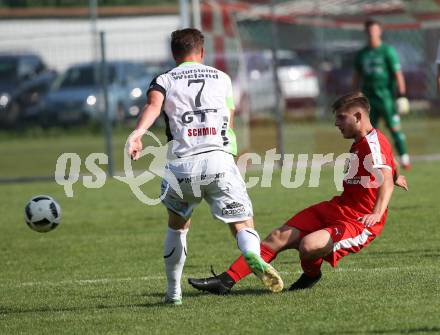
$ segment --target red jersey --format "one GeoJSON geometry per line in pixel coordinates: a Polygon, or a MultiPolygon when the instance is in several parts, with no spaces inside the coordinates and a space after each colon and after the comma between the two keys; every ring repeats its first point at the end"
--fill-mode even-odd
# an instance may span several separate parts
{"type": "MultiPolygon", "coordinates": [[[[352,145],[350,152],[352,155],[349,161],[347,161],[343,186],[344,190],[340,196],[336,196],[332,200],[342,207],[345,213],[355,219],[366,214],[372,213],[375,204],[377,191],[381,184],[380,179],[377,178],[375,169],[380,168],[390,169],[394,176],[395,170],[394,159],[391,146],[387,138],[378,129],[374,129],[360,140],[352,145]]],[[[385,212],[383,220],[387,216],[385,212]]]]}

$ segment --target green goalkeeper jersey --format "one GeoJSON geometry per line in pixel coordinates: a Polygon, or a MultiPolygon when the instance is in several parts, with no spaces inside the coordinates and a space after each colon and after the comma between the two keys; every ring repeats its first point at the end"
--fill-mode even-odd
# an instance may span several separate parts
{"type": "Polygon", "coordinates": [[[389,91],[392,96],[395,91],[395,73],[401,70],[401,67],[397,53],[393,47],[382,43],[379,47],[373,48],[366,46],[357,53],[355,60],[355,68],[362,80],[362,91],[369,97],[378,97],[383,96],[384,90],[389,91]]]}

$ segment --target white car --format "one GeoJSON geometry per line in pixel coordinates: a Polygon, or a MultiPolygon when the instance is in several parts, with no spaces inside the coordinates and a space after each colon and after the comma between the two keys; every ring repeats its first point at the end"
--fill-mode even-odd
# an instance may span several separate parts
{"type": "MultiPolygon", "coordinates": [[[[235,53],[208,55],[206,59],[207,64],[215,66],[231,75],[236,108],[238,113],[249,108],[252,115],[272,113],[276,105],[276,94],[272,68],[272,54],[270,50],[260,50],[258,51],[247,51],[239,54],[235,53]]],[[[320,91],[317,75],[313,69],[299,58],[294,51],[278,51],[277,55],[278,59],[278,77],[283,99],[283,103],[286,108],[307,106],[315,103],[320,91]]]]}
{"type": "MultiPolygon", "coordinates": [[[[282,94],[286,107],[293,106],[301,106],[306,104],[315,103],[320,91],[318,77],[314,70],[297,56],[293,51],[277,51],[278,65],[278,78],[282,94]]],[[[275,92],[272,68],[272,52],[269,50],[246,53],[247,68],[249,75],[250,89],[256,89],[263,84],[265,95],[267,99],[268,92],[275,92]]],[[[259,92],[256,96],[261,96],[259,92]]]]}

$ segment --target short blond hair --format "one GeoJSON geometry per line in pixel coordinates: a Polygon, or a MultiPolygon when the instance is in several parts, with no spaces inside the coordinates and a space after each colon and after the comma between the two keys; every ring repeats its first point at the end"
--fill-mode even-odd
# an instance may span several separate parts
{"type": "Polygon", "coordinates": [[[336,100],[332,105],[332,110],[334,114],[338,111],[346,110],[353,107],[359,107],[369,114],[370,112],[370,104],[367,97],[361,92],[355,92],[344,95],[336,100]]]}

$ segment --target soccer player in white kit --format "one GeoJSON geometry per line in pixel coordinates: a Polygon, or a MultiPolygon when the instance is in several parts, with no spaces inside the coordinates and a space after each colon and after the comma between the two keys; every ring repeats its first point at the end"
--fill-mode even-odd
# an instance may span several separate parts
{"type": "MultiPolygon", "coordinates": [[[[189,28],[175,31],[171,35],[171,50],[177,66],[171,70],[158,76],[151,82],[147,95],[147,102],[137,123],[136,129],[140,134],[152,125],[163,109],[166,122],[168,141],[173,140],[172,152],[177,158],[167,163],[166,169],[177,178],[183,199],[165,178],[162,182],[163,202],[168,212],[168,229],[164,245],[164,259],[168,285],[164,302],[176,305],[182,304],[181,277],[187,253],[186,236],[191,223],[191,213],[203,198],[207,201],[214,217],[228,224],[248,265],[267,288],[274,292],[282,291],[283,283],[277,271],[260,257],[260,237],[254,229],[252,204],[248,195],[245,184],[234,161],[232,154],[236,154],[235,136],[232,130],[234,106],[232,96],[232,85],[229,76],[220,70],[202,64],[204,53],[204,38],[202,33],[196,29],[189,28]]],[[[141,135],[133,135],[129,143],[129,153],[133,159],[138,159],[142,150],[141,135]]]]}

